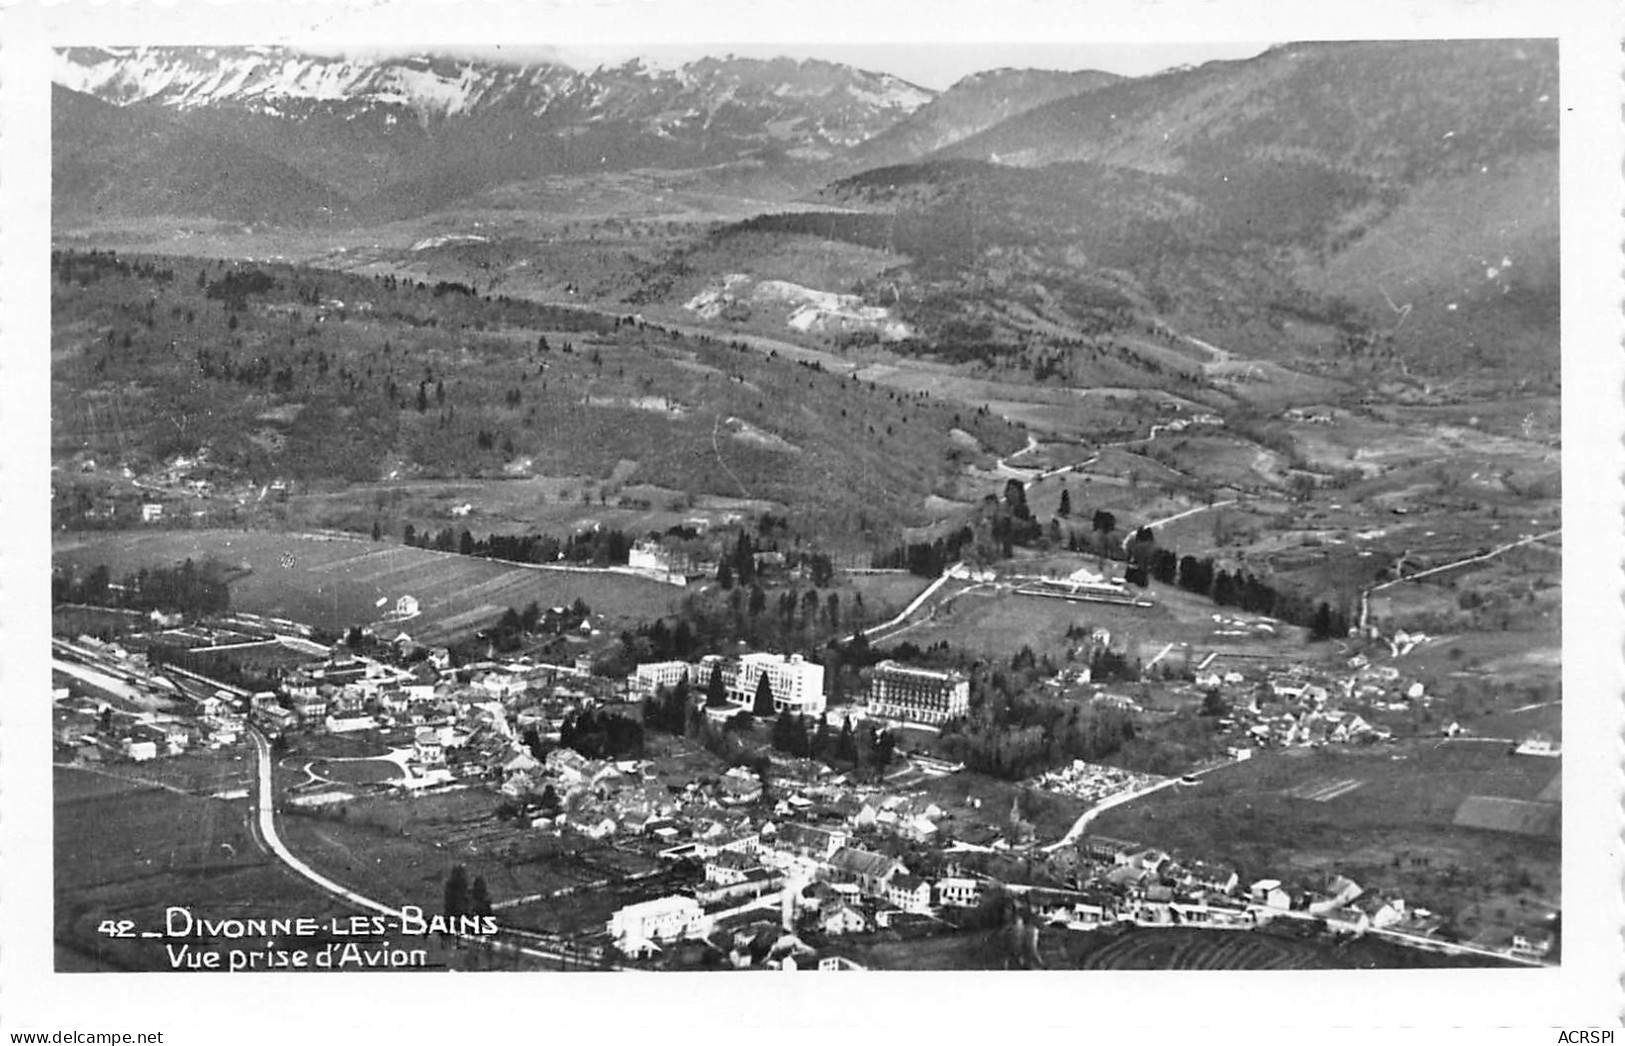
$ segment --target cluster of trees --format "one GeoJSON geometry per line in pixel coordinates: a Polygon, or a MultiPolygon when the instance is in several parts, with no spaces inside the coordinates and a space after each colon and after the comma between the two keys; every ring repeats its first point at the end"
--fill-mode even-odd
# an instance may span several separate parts
{"type": "Polygon", "coordinates": [[[1054,666],[1025,647],[1012,657],[1008,671],[981,667],[973,669],[971,711],[969,717],[943,725],[937,748],[945,756],[964,762],[969,769],[1010,780],[1021,780],[1075,759],[1098,762],[1117,753],[1137,737],[1133,714],[1111,704],[1085,707],[1032,696],[1027,692],[1045,675],[1053,673],[1054,666]]]}
{"type": "Polygon", "coordinates": [[[281,670],[274,670],[269,674],[261,674],[247,670],[224,656],[211,656],[205,652],[167,643],[153,643],[146,650],[149,663],[155,666],[169,664],[251,692],[276,689],[281,670]]]}
{"type": "Polygon", "coordinates": [[[671,687],[661,687],[652,695],[646,698],[642,707],[643,721],[645,728],[676,736],[689,736],[697,733],[699,713],[686,678],[671,687]]]}
{"type": "Polygon", "coordinates": [[[411,523],[403,527],[403,542],[409,546],[519,563],[549,563],[559,561],[600,565],[626,564],[633,541],[633,537],[617,529],[605,528],[573,534],[563,540],[550,535],[507,535],[493,534],[478,539],[465,529],[459,532],[448,526],[432,534],[427,530],[420,532],[411,523]]]}
{"type": "Polygon", "coordinates": [[[537,603],[532,600],[521,612],[509,607],[494,626],[484,632],[484,637],[500,651],[510,651],[518,648],[526,635],[559,635],[579,627],[591,614],[590,607],[578,597],[571,606],[543,611],[537,603]]]}
{"type": "Polygon", "coordinates": [[[828,764],[852,766],[861,778],[881,773],[896,759],[896,741],[891,731],[865,724],[854,730],[851,720],[844,721],[839,731],[831,730],[826,719],[781,714],[774,724],[771,735],[772,748],[791,756],[821,760],[828,764]]]}
{"type": "Polygon", "coordinates": [[[1298,592],[1279,589],[1263,579],[1242,570],[1228,571],[1218,568],[1211,557],[1181,556],[1172,548],[1154,548],[1147,556],[1142,570],[1156,580],[1211,599],[1220,606],[1235,607],[1246,612],[1275,617],[1293,624],[1309,628],[1312,640],[1323,640],[1346,634],[1349,626],[1348,613],[1323,601],[1318,603],[1298,592]]]}
{"type": "Polygon", "coordinates": [[[609,759],[627,756],[641,756],[644,748],[644,725],[624,715],[587,709],[567,716],[561,727],[560,744],[592,759],[609,759]]]}
{"type": "Polygon", "coordinates": [[[470,882],[466,868],[459,864],[452,868],[444,884],[443,897],[443,911],[448,920],[455,920],[464,916],[490,916],[493,910],[487,884],[483,876],[477,876],[470,882]]]}
{"type": "Polygon", "coordinates": [[[903,569],[920,576],[934,577],[940,574],[946,567],[959,560],[963,549],[974,542],[976,534],[968,524],[947,535],[928,542],[917,542],[901,545],[887,552],[877,553],[870,559],[873,569],[903,569]]]}
{"type": "Polygon", "coordinates": [[[945,755],[964,762],[968,769],[1009,780],[1022,780],[1078,758],[1096,762],[1116,754],[1137,735],[1132,713],[1106,704],[1088,708],[1016,696],[1003,703],[998,713],[974,712],[967,720],[945,723],[938,746],[945,755]]]}
{"type": "Polygon", "coordinates": [[[119,258],[116,252],[93,250],[86,252],[68,250],[52,252],[50,258],[51,271],[64,285],[78,281],[81,286],[87,286],[110,274],[126,277],[134,277],[162,284],[172,282],[175,275],[172,269],[144,261],[129,262],[119,258]]]}
{"type": "Polygon", "coordinates": [[[52,598],[55,603],[71,603],[181,614],[190,617],[221,613],[229,609],[229,587],[217,567],[207,564],[201,567],[188,558],[178,566],[145,568],[125,575],[116,583],[112,581],[109,569],[104,565],[95,566],[82,577],[61,568],[52,571],[52,598]]]}
{"type": "Polygon", "coordinates": [[[257,269],[233,269],[217,280],[207,280],[206,273],[199,272],[199,284],[205,288],[205,298],[223,301],[230,310],[239,311],[246,307],[246,300],[250,294],[261,294],[274,290],[277,286],[277,281],[267,273],[257,269]]]}

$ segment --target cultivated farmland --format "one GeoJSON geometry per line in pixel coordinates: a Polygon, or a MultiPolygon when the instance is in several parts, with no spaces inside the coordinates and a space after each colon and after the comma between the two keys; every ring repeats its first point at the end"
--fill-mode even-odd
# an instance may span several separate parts
{"type": "Polygon", "coordinates": [[[1103,813],[1090,827],[1094,832],[1165,847],[1178,853],[1234,863],[1244,878],[1305,876],[1335,868],[1370,889],[1391,889],[1415,903],[1447,912],[1463,899],[1556,900],[1559,888],[1558,846],[1552,841],[1457,824],[1457,813],[1466,797],[1481,795],[1533,801],[1557,771],[1556,760],[1508,755],[1505,743],[1445,742],[1433,737],[1402,745],[1307,749],[1267,753],[1207,774],[1198,788],[1165,790],[1103,813]]]}
{"type": "Polygon", "coordinates": [[[1078,968],[1094,970],[1242,970],[1322,969],[1342,964],[1329,961],[1323,947],[1267,933],[1184,929],[1156,929],[1125,932],[1082,957],[1078,968]]]}
{"type": "Polygon", "coordinates": [[[105,563],[115,576],[147,566],[172,564],[184,559],[215,560],[241,575],[231,582],[232,609],[285,618],[328,629],[370,624],[391,635],[404,630],[421,642],[448,643],[491,623],[507,608],[521,608],[533,601],[544,607],[568,604],[579,598],[610,622],[634,621],[667,613],[676,605],[683,589],[617,573],[524,566],[390,544],[308,534],[202,530],[140,533],[106,533],[58,544],[55,562],[84,570],[105,563]],[[403,595],[417,599],[420,613],[411,619],[389,620],[385,615],[403,595]]]}

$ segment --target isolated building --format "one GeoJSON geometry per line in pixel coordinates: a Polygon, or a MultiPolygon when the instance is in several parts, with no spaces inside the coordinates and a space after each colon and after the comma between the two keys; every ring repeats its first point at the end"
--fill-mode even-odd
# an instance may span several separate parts
{"type": "Polygon", "coordinates": [[[868,696],[870,714],[877,717],[933,725],[938,725],[969,713],[969,681],[962,673],[915,668],[887,659],[876,665],[870,678],[868,696]]]}

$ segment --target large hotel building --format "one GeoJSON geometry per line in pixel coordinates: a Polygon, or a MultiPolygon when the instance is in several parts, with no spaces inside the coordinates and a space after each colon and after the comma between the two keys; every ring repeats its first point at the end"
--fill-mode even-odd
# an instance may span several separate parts
{"type": "Polygon", "coordinates": [[[873,668],[868,691],[868,713],[875,717],[936,726],[969,713],[969,681],[963,674],[951,671],[937,671],[911,667],[886,659],[873,668]]]}

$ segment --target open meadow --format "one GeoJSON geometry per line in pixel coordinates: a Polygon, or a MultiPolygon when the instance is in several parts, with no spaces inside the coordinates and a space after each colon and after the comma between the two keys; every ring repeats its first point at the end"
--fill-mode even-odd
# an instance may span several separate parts
{"type": "Polygon", "coordinates": [[[449,642],[492,623],[508,608],[520,609],[533,601],[546,608],[583,599],[599,619],[611,623],[636,621],[671,611],[684,590],[637,577],[601,571],[546,569],[384,543],[304,534],[216,531],[103,532],[58,541],[55,562],[84,570],[106,563],[115,576],[145,566],[170,565],[186,558],[217,561],[230,570],[246,572],[231,582],[232,608],[335,630],[368,624],[391,635],[403,630],[421,642],[449,642]],[[419,602],[418,617],[386,621],[386,613],[405,595],[419,602]]]}
{"type": "Polygon", "coordinates": [[[1100,814],[1090,831],[1167,848],[1183,855],[1234,863],[1245,880],[1337,870],[1368,888],[1392,890],[1413,903],[1447,913],[1468,900],[1556,901],[1559,895],[1559,843],[1555,834],[1494,831],[1457,825],[1458,810],[1471,795],[1535,801],[1560,772],[1558,760],[1509,755],[1508,744],[1423,738],[1403,744],[1268,751],[1202,776],[1200,785],[1163,790],[1100,814]]]}
{"type": "Polygon", "coordinates": [[[61,969],[170,969],[161,940],[114,939],[97,931],[103,920],[131,920],[138,930],[163,930],[165,908],[183,904],[210,918],[329,916],[348,912],[314,887],[286,872],[259,844],[248,823],[249,801],[209,799],[72,769],[54,770],[55,937],[61,969]]]}

